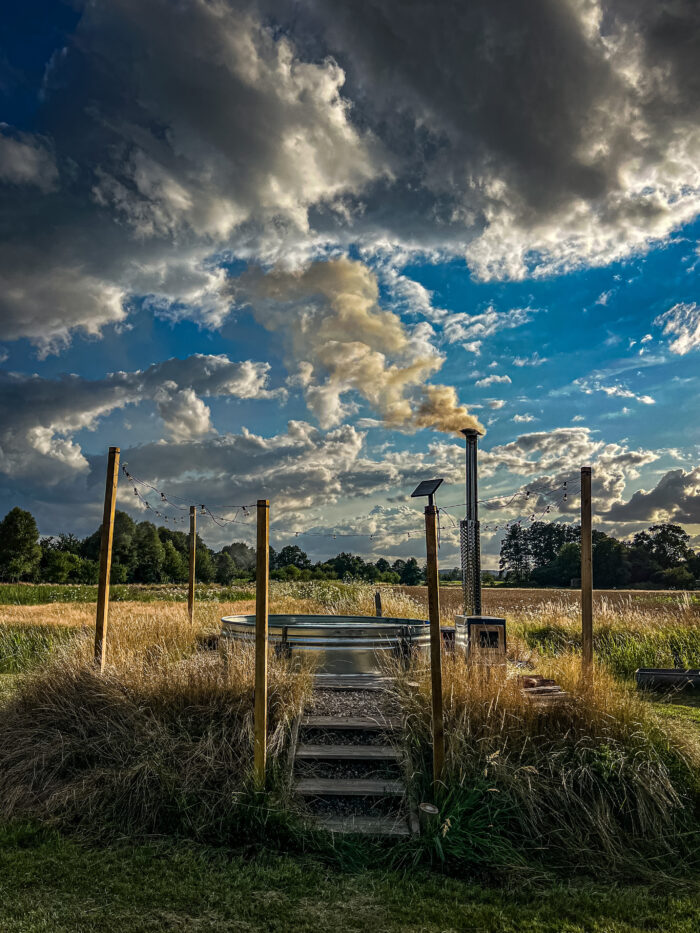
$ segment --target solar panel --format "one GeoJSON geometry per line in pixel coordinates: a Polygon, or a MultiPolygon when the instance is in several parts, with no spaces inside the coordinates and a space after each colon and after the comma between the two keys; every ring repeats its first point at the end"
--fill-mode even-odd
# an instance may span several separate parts
{"type": "Polygon", "coordinates": [[[420,497],[433,495],[441,484],[442,484],[443,480],[442,478],[422,481],[411,494],[411,497],[420,497]]]}

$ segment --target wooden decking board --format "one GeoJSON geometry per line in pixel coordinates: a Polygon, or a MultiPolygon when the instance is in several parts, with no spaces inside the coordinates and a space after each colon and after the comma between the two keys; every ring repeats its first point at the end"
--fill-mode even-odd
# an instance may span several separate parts
{"type": "Polygon", "coordinates": [[[393,682],[391,678],[378,675],[347,675],[317,674],[314,679],[314,689],[377,691],[383,691],[393,682]]]}
{"type": "Polygon", "coordinates": [[[303,796],[399,796],[404,795],[405,789],[403,781],[390,780],[349,779],[305,778],[298,781],[296,787],[297,793],[303,796]]]}
{"type": "Polygon", "coordinates": [[[333,745],[311,744],[299,744],[296,750],[296,759],[327,760],[331,759],[373,761],[381,760],[386,761],[396,761],[401,759],[401,754],[399,750],[391,746],[365,745],[333,745]]]}
{"type": "Polygon", "coordinates": [[[400,729],[400,721],[396,719],[376,719],[368,717],[347,717],[312,715],[308,715],[303,718],[301,723],[302,727],[326,730],[389,731],[400,729]]]}
{"type": "Polygon", "coordinates": [[[394,819],[385,817],[361,816],[353,817],[319,817],[315,821],[317,825],[330,832],[336,832],[345,834],[350,833],[381,836],[407,836],[411,834],[405,818],[398,818],[394,819]]]}

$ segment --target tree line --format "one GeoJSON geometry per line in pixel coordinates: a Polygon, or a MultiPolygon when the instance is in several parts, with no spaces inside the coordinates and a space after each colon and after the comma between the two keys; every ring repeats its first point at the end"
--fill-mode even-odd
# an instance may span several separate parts
{"type": "MultiPolygon", "coordinates": [[[[623,541],[597,530],[592,531],[593,581],[597,588],[657,586],[663,588],[692,589],[700,585],[700,553],[695,553],[690,546],[690,537],[679,524],[659,523],[637,533],[629,541],[623,541]]],[[[580,577],[580,526],[554,522],[535,522],[528,526],[511,525],[502,543],[500,553],[500,568],[508,582],[521,584],[567,586],[580,577]]]]}
{"type": "MultiPolygon", "coordinates": [[[[93,534],[81,539],[70,533],[41,537],[34,517],[30,512],[14,507],[0,523],[0,580],[58,583],[96,583],[98,579],[101,526],[93,534]]],[[[115,514],[111,576],[111,583],[187,583],[189,572],[189,534],[145,521],[136,523],[126,512],[117,510],[115,514]]],[[[425,573],[415,558],[399,559],[392,562],[382,558],[373,563],[345,551],[328,560],[314,563],[300,547],[289,544],[278,552],[270,547],[270,569],[272,579],[289,580],[345,579],[412,585],[423,583],[425,573]]],[[[196,582],[228,585],[255,579],[256,551],[243,542],[233,542],[214,552],[196,535],[196,582]]]]}

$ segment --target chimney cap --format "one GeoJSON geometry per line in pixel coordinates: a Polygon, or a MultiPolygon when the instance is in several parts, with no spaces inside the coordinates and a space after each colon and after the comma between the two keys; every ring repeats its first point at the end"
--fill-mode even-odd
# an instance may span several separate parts
{"type": "Polygon", "coordinates": [[[483,436],[483,432],[478,431],[477,429],[471,428],[464,428],[459,431],[467,438],[472,437],[479,437],[483,436]]]}

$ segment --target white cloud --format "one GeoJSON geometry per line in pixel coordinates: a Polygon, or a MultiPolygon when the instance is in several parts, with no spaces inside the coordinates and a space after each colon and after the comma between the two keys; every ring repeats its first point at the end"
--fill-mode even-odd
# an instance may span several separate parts
{"type": "Polygon", "coordinates": [[[700,346],[700,306],[694,303],[678,303],[655,319],[654,324],[659,327],[663,327],[664,336],[674,335],[676,339],[669,344],[669,350],[679,355],[683,355],[700,346]]]}
{"type": "Polygon", "coordinates": [[[540,357],[538,352],[536,350],[530,357],[524,357],[516,356],[512,361],[514,365],[518,367],[535,366],[542,365],[547,362],[547,358],[540,357]]]}
{"type": "Polygon", "coordinates": [[[651,405],[655,404],[655,399],[647,394],[638,395],[623,384],[604,385],[597,379],[582,379],[574,380],[574,385],[578,386],[584,394],[592,394],[595,392],[601,392],[610,397],[632,399],[644,405],[651,405]]]}
{"type": "Polygon", "coordinates": [[[493,384],[511,384],[512,382],[511,378],[507,375],[492,374],[488,376],[477,380],[475,384],[478,387],[486,387],[493,384]]]}
{"type": "Polygon", "coordinates": [[[524,414],[517,414],[512,418],[513,422],[518,423],[529,423],[534,421],[537,419],[532,414],[526,413],[524,414]]]}

